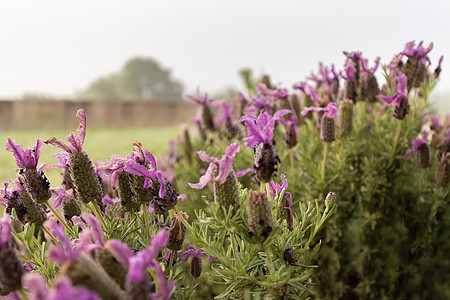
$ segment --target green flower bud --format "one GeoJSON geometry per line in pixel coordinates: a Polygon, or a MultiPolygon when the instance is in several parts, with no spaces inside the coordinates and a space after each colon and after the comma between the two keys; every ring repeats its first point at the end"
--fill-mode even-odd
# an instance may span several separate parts
{"type": "Polygon", "coordinates": [[[121,206],[123,211],[128,212],[133,211],[131,210],[138,211],[139,209],[139,205],[135,202],[132,199],[132,195],[130,181],[130,174],[127,172],[123,171],[119,173],[118,178],[118,192],[119,198],[121,202],[121,206]]]}
{"type": "Polygon", "coordinates": [[[428,144],[421,144],[417,149],[417,157],[416,166],[419,168],[427,168],[431,166],[431,152],[430,145],[428,144]]]}
{"type": "Polygon", "coordinates": [[[341,136],[346,137],[350,136],[353,128],[353,106],[354,106],[353,102],[349,99],[344,99],[340,104],[338,118],[339,131],[341,136]]]}
{"type": "Polygon", "coordinates": [[[450,181],[450,153],[448,153],[444,156],[443,156],[438,166],[436,176],[436,183],[438,186],[445,187],[449,185],[450,181]]]}
{"type": "Polygon", "coordinates": [[[34,201],[38,203],[42,203],[48,200],[51,196],[50,188],[50,184],[44,173],[35,169],[21,169],[19,172],[21,181],[23,182],[25,188],[29,194],[31,198],[34,201]]]}
{"type": "MultiPolygon", "coordinates": [[[[214,189],[214,199],[215,203],[226,208],[227,211],[231,205],[235,211],[239,207],[240,199],[238,183],[234,170],[232,170],[227,177],[225,183],[222,184],[215,180],[213,185],[214,189]]],[[[219,172],[217,166],[214,171],[214,178],[217,177],[219,172]]]]}
{"type": "Polygon", "coordinates": [[[331,142],[335,140],[335,122],[334,118],[330,118],[328,117],[324,114],[321,119],[320,134],[320,139],[325,142],[331,142]]]}
{"type": "Polygon", "coordinates": [[[47,220],[47,215],[41,204],[36,202],[32,200],[31,196],[25,191],[20,192],[20,199],[22,203],[23,203],[27,210],[27,221],[28,221],[34,224],[38,227],[42,225],[45,220],[47,220]]]}
{"type": "Polygon", "coordinates": [[[60,276],[67,275],[71,280],[73,285],[82,285],[100,295],[102,299],[124,299],[123,295],[117,283],[112,280],[102,267],[98,264],[89,256],[82,252],[75,261],[68,263],[61,268],[60,276]]]}
{"type": "MultiPolygon", "coordinates": [[[[177,251],[182,249],[185,236],[187,228],[186,227],[183,223],[178,217],[178,215],[174,215],[173,219],[172,220],[172,226],[170,230],[169,237],[167,245],[167,248],[174,251],[177,251]]],[[[185,213],[181,212],[181,213],[185,220],[187,220],[189,216],[185,213]]]]}
{"type": "Polygon", "coordinates": [[[63,199],[61,204],[62,208],[62,210],[66,219],[71,220],[73,216],[80,216],[81,214],[81,210],[79,205],[73,196],[71,196],[71,197],[63,199]]]}
{"type": "Polygon", "coordinates": [[[130,184],[132,195],[132,201],[138,205],[145,204],[152,200],[152,196],[151,192],[149,188],[144,188],[145,177],[133,174],[130,174],[130,184]]]}
{"type": "Polygon", "coordinates": [[[88,203],[93,200],[102,199],[103,195],[103,191],[99,180],[97,176],[92,162],[86,152],[83,151],[78,153],[72,154],[69,155],[68,166],[73,184],[75,188],[75,195],[80,202],[88,203]]]}
{"type": "Polygon", "coordinates": [[[125,288],[125,281],[128,270],[123,264],[116,260],[112,254],[108,250],[101,248],[103,249],[95,249],[95,257],[96,261],[100,264],[109,276],[123,289],[125,288]]]}
{"type": "Polygon", "coordinates": [[[212,113],[209,106],[207,105],[202,105],[202,118],[204,125],[208,130],[213,131],[215,130],[215,127],[212,113]]]}
{"type": "Polygon", "coordinates": [[[250,193],[247,202],[247,217],[249,229],[250,236],[262,241],[266,239],[275,226],[275,225],[272,213],[271,205],[267,197],[264,193],[257,191],[250,191],[250,193]]]}

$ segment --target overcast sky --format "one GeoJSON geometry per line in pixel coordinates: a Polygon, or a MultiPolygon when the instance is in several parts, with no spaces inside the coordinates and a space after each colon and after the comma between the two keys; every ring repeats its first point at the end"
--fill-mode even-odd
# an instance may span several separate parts
{"type": "Polygon", "coordinates": [[[431,56],[432,63],[436,64],[441,54],[445,56],[441,81],[436,93],[450,92],[450,68],[446,67],[450,60],[450,1],[403,1],[325,0],[321,1],[267,0],[250,1],[242,0],[179,0],[147,1],[133,0],[124,1],[106,0],[11,0],[0,2],[0,98],[19,97],[27,92],[69,97],[100,76],[118,71],[127,60],[134,56],[146,56],[154,58],[173,72],[173,76],[183,82],[188,93],[199,87],[203,91],[213,93],[230,86],[243,89],[237,71],[244,67],[251,67],[256,74],[269,73],[274,82],[290,88],[293,83],[304,80],[311,71],[317,69],[319,61],[341,68],[344,62],[343,50],[359,50],[372,61],[378,55],[385,64],[404,47],[405,43],[412,40],[435,43],[431,56]]]}

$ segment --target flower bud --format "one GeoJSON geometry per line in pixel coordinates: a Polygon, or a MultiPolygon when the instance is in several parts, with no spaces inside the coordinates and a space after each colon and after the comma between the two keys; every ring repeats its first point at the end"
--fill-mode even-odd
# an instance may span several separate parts
{"type": "Polygon", "coordinates": [[[345,99],[340,103],[339,110],[340,112],[338,116],[338,122],[340,134],[343,137],[347,137],[351,135],[353,127],[353,106],[354,106],[353,102],[349,99],[345,99]]]}
{"type": "Polygon", "coordinates": [[[87,204],[93,200],[102,199],[103,195],[103,191],[97,175],[92,162],[88,155],[83,150],[81,152],[69,155],[68,166],[73,184],[75,188],[75,195],[79,201],[81,201],[87,204]]]}
{"type": "Polygon", "coordinates": [[[349,99],[353,101],[355,104],[358,100],[358,85],[356,80],[354,78],[353,80],[349,80],[345,81],[344,90],[344,99],[349,99]]]}
{"type": "Polygon", "coordinates": [[[293,265],[297,262],[297,258],[295,252],[292,248],[293,247],[287,246],[285,250],[284,251],[284,260],[291,265],[293,265]]]}
{"type": "Polygon", "coordinates": [[[184,151],[189,162],[193,161],[192,160],[192,152],[193,150],[189,132],[187,125],[183,129],[183,145],[184,151]]]}
{"type": "Polygon", "coordinates": [[[119,173],[117,182],[118,184],[118,195],[121,202],[121,207],[123,211],[128,212],[133,211],[131,210],[138,211],[139,209],[139,205],[132,200],[132,195],[130,183],[130,174],[127,172],[123,171],[119,173]]]}
{"type": "Polygon", "coordinates": [[[165,215],[167,211],[171,209],[176,206],[178,199],[179,194],[173,187],[170,181],[169,181],[164,176],[164,183],[166,194],[164,198],[159,198],[159,190],[161,185],[159,180],[152,180],[151,183],[150,190],[152,195],[153,201],[152,199],[151,205],[154,209],[155,214],[165,215]]]}
{"type": "Polygon", "coordinates": [[[23,183],[25,188],[29,194],[31,198],[34,201],[38,203],[42,203],[48,200],[51,196],[50,188],[50,184],[44,173],[35,169],[21,169],[19,172],[21,180],[23,183]]]}
{"type": "Polygon", "coordinates": [[[21,288],[21,280],[22,276],[25,272],[22,261],[18,257],[14,248],[14,241],[12,237],[10,237],[9,240],[0,246],[0,285],[4,291],[12,291],[21,288]]]}
{"type": "Polygon", "coordinates": [[[269,75],[266,74],[262,76],[261,81],[268,89],[274,89],[273,85],[271,84],[271,80],[269,75]]]}
{"type": "MultiPolygon", "coordinates": [[[[214,199],[215,203],[226,208],[227,211],[231,205],[235,212],[239,206],[240,200],[238,181],[235,174],[234,170],[232,170],[227,177],[225,182],[222,185],[219,181],[214,181],[213,188],[214,186],[214,199]]],[[[214,171],[214,177],[217,177],[219,172],[217,166],[214,171]]]]}
{"type": "Polygon", "coordinates": [[[207,105],[202,105],[202,118],[204,125],[205,126],[207,130],[214,131],[215,129],[215,127],[212,113],[209,106],[207,105]]]}
{"type": "Polygon", "coordinates": [[[29,195],[25,190],[20,193],[20,199],[21,201],[25,206],[27,210],[27,221],[31,222],[37,226],[41,226],[46,219],[47,221],[47,215],[45,211],[42,207],[41,204],[36,202],[32,200],[30,195],[29,195]]]}
{"type": "Polygon", "coordinates": [[[18,218],[22,223],[26,223],[27,214],[27,210],[25,206],[20,199],[20,196],[18,191],[14,191],[11,195],[5,195],[2,197],[6,200],[6,205],[5,212],[10,215],[12,214],[12,209],[14,209],[18,218]]]}
{"type": "Polygon", "coordinates": [[[298,119],[298,120],[302,120],[301,110],[301,106],[299,97],[295,94],[291,94],[290,99],[291,105],[292,103],[292,107],[298,119]]]}
{"type": "Polygon", "coordinates": [[[194,256],[191,261],[190,269],[192,276],[194,276],[196,278],[200,277],[202,270],[202,263],[201,258],[197,257],[194,256]]]}
{"type": "Polygon", "coordinates": [[[409,102],[407,97],[404,97],[401,101],[399,105],[400,106],[395,106],[394,112],[393,115],[396,118],[400,120],[402,120],[405,118],[409,111],[410,107],[409,102]]]}
{"type": "Polygon", "coordinates": [[[250,193],[247,202],[247,217],[249,228],[249,233],[251,237],[255,237],[260,240],[265,240],[269,235],[275,226],[272,213],[271,205],[265,193],[257,191],[250,191],[250,193]]]}
{"type": "Polygon", "coordinates": [[[320,139],[325,142],[331,142],[335,140],[335,123],[334,118],[330,118],[328,117],[324,114],[321,119],[320,134],[320,139]]]}
{"type": "Polygon", "coordinates": [[[370,102],[376,102],[377,100],[376,96],[380,94],[380,89],[376,78],[373,74],[369,74],[366,79],[362,82],[361,91],[361,98],[366,100],[370,102]]]}
{"type": "Polygon", "coordinates": [[[421,144],[417,149],[417,159],[416,164],[418,168],[427,168],[431,166],[431,154],[430,145],[428,144],[421,144]]]}
{"type": "Polygon", "coordinates": [[[68,198],[63,199],[61,204],[64,215],[67,220],[71,220],[73,216],[80,216],[81,214],[81,210],[79,205],[73,196],[71,196],[68,198]]]}
{"type": "Polygon", "coordinates": [[[443,156],[438,166],[436,176],[436,183],[438,186],[445,187],[449,185],[450,181],[450,153],[448,153],[444,156],[443,156]]]}
{"type": "Polygon", "coordinates": [[[259,182],[267,183],[271,181],[277,168],[277,164],[279,160],[278,156],[276,154],[276,148],[275,143],[273,140],[272,143],[273,144],[259,143],[255,146],[255,163],[254,167],[256,176],[259,182]]]}
{"type": "Polygon", "coordinates": [[[287,193],[285,193],[282,200],[281,201],[281,206],[278,215],[278,219],[285,219],[287,222],[287,224],[289,231],[293,231],[293,214],[290,201],[292,196],[287,193]]]}
{"type": "MultiPolygon", "coordinates": [[[[187,228],[186,227],[183,223],[178,217],[178,215],[174,215],[173,219],[172,220],[172,226],[170,230],[169,237],[167,245],[167,248],[174,251],[177,251],[182,249],[185,236],[187,228]]],[[[189,216],[185,213],[181,212],[181,213],[185,220],[187,220],[189,216]]]]}
{"type": "Polygon", "coordinates": [[[127,268],[123,264],[116,260],[112,254],[107,250],[103,248],[95,250],[95,257],[96,261],[100,264],[109,276],[123,289],[125,288],[125,281],[127,273],[127,268]]]}
{"type": "Polygon", "coordinates": [[[82,285],[100,295],[102,299],[123,299],[123,297],[120,288],[103,269],[100,265],[95,262],[92,258],[84,253],[81,253],[75,261],[66,263],[61,269],[60,276],[66,275],[70,278],[73,285],[82,285]]]}
{"type": "Polygon", "coordinates": [[[409,57],[403,69],[404,72],[407,77],[407,88],[408,92],[412,87],[420,87],[421,83],[424,81],[426,72],[426,65],[416,58],[412,57],[409,57]]]}
{"type": "Polygon", "coordinates": [[[132,174],[130,174],[130,184],[132,196],[132,201],[138,206],[142,204],[145,204],[151,201],[153,197],[151,192],[149,188],[144,188],[145,178],[146,177],[138,175],[132,174]]]}
{"type": "Polygon", "coordinates": [[[207,138],[207,134],[205,130],[205,129],[201,123],[202,122],[198,122],[197,125],[198,133],[200,137],[202,142],[206,142],[207,138]]]}
{"type": "Polygon", "coordinates": [[[294,125],[295,126],[298,126],[295,124],[289,124],[286,128],[285,138],[286,146],[288,149],[292,149],[297,143],[297,136],[294,125]]]}

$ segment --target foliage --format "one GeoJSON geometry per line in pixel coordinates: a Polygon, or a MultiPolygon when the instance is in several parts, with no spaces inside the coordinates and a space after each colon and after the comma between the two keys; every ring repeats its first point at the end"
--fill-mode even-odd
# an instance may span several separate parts
{"type": "Polygon", "coordinates": [[[172,78],[170,70],[165,69],[155,60],[151,58],[139,57],[135,57],[126,62],[121,71],[104,77],[99,78],[90,84],[90,85],[76,97],[80,99],[103,99],[140,100],[156,99],[179,100],[182,98],[183,88],[182,84],[172,78]]]}

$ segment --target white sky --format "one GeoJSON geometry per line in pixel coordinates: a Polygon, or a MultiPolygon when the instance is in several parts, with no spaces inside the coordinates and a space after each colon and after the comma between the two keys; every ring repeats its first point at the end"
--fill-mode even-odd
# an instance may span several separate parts
{"type": "Polygon", "coordinates": [[[139,55],[152,57],[173,71],[173,76],[183,82],[188,93],[199,87],[203,91],[213,93],[230,86],[242,88],[237,72],[244,67],[251,67],[257,75],[268,72],[274,82],[290,88],[293,83],[303,80],[313,70],[317,70],[319,61],[329,64],[334,63],[340,69],[344,62],[343,50],[359,50],[371,60],[380,55],[385,64],[411,40],[433,42],[435,46],[431,56],[432,63],[437,63],[441,54],[445,56],[442,76],[436,93],[450,91],[450,48],[450,1],[441,0],[417,1],[323,0],[319,1],[267,0],[252,1],[248,0],[178,0],[147,1],[141,0],[116,1],[112,0],[1,0],[0,5],[0,98],[17,97],[29,92],[60,96],[71,96],[97,78],[119,70],[128,58],[139,55]]]}

